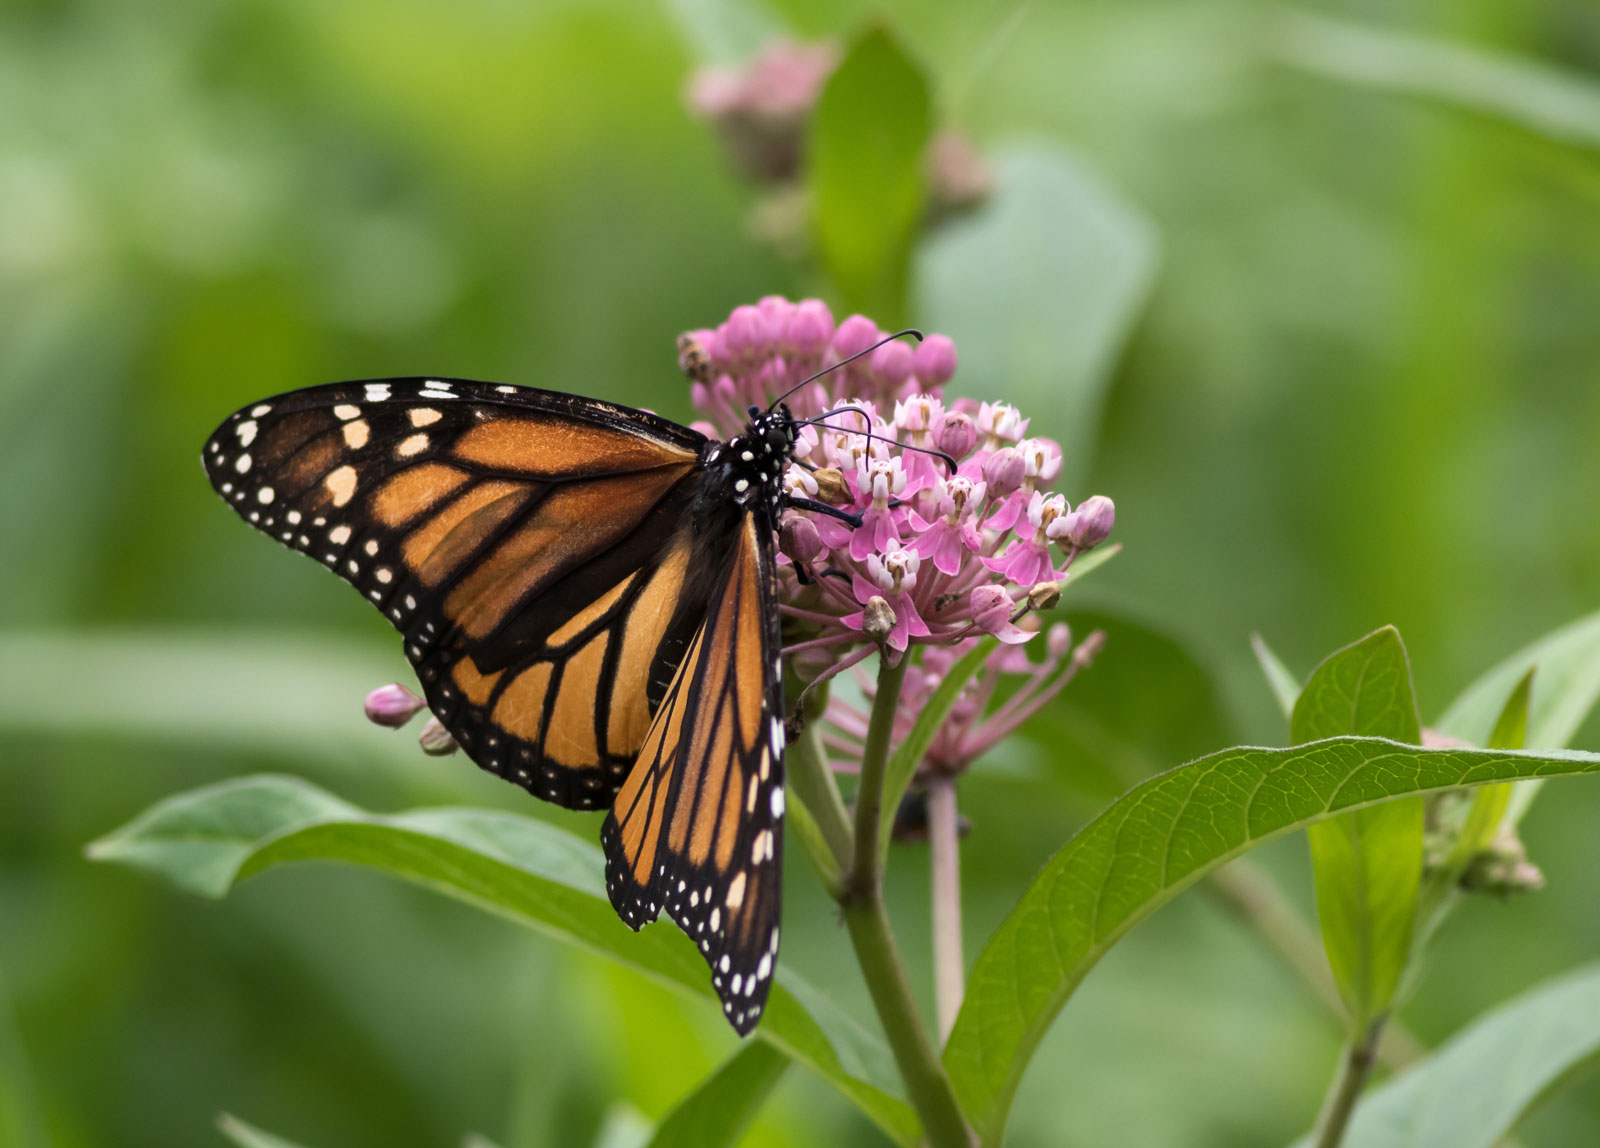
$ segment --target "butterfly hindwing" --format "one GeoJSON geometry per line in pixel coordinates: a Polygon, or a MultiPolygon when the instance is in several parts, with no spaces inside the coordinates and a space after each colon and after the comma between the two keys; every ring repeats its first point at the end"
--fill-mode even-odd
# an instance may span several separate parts
{"type": "Polygon", "coordinates": [[[782,700],[771,532],[756,514],[744,514],[723,576],[661,702],[637,762],[618,795],[602,832],[611,901],[626,922],[636,929],[666,908],[707,958],[726,1016],[741,1035],[756,1026],[764,1006],[778,952],[784,798],[782,700]]]}
{"type": "Polygon", "coordinates": [[[361,591],[400,631],[434,711],[476,762],[549,800],[580,809],[605,806],[637,754],[685,639],[669,631],[689,562],[677,530],[697,487],[702,436],[656,416],[570,395],[461,380],[417,378],[341,384],[298,391],[246,407],[225,421],[206,445],[204,458],[214,487],[251,525],[313,556],[361,591]]]}

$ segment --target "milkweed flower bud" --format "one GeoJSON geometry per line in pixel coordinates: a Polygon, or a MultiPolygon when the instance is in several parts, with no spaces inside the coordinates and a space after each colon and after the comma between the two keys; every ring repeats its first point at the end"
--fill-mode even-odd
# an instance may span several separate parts
{"type": "Polygon", "coordinates": [[[862,315],[857,314],[850,316],[840,323],[833,336],[832,343],[834,352],[840,361],[866,350],[883,337],[876,324],[862,315]]]}
{"type": "Polygon", "coordinates": [[[992,633],[998,625],[996,618],[1008,621],[1014,605],[1003,587],[995,584],[984,584],[974,589],[969,596],[969,607],[974,621],[979,628],[992,633]]]}
{"type": "Polygon", "coordinates": [[[433,756],[443,756],[455,753],[459,747],[453,736],[436,717],[430,717],[419,737],[419,743],[424,753],[433,756]]]}
{"type": "Polygon", "coordinates": [[[808,357],[820,355],[834,332],[833,318],[825,303],[820,300],[803,300],[797,305],[788,325],[787,340],[795,353],[808,357]]]}
{"type": "Polygon", "coordinates": [[[982,473],[991,497],[997,500],[1004,498],[1020,488],[1025,474],[1025,463],[1020,453],[1008,446],[994,451],[983,464],[982,473]]]}
{"type": "Polygon", "coordinates": [[[1089,549],[1104,541],[1112,531],[1115,521],[1115,505],[1109,497],[1095,494],[1082,502],[1072,516],[1067,535],[1073,546],[1079,549],[1089,549]]]}
{"type": "Polygon", "coordinates": [[[937,437],[938,448],[958,461],[965,458],[977,444],[977,429],[970,416],[960,412],[946,413],[937,437]]]}
{"type": "Polygon", "coordinates": [[[809,566],[827,553],[827,549],[814,522],[804,515],[789,515],[785,519],[780,532],[780,545],[783,553],[798,565],[809,566]]]}
{"type": "Polygon", "coordinates": [[[922,385],[929,388],[942,386],[952,378],[956,371],[958,360],[955,343],[948,337],[942,334],[931,334],[916,347],[913,353],[913,372],[922,385]]]}
{"type": "Polygon", "coordinates": [[[425,702],[413,692],[400,684],[390,684],[375,689],[367,694],[365,701],[365,712],[367,719],[375,724],[396,729],[401,728],[426,706],[425,702]]]}
{"type": "Polygon", "coordinates": [[[1071,650],[1072,636],[1068,625],[1064,623],[1056,623],[1049,628],[1046,637],[1047,651],[1050,657],[1058,659],[1064,657],[1071,650]]]}
{"type": "Polygon", "coordinates": [[[1055,581],[1043,581],[1033,586],[1028,592],[1027,599],[1030,608],[1036,611],[1053,609],[1059,602],[1061,595],[1061,589],[1059,583],[1055,581]]]}
{"type": "Polygon", "coordinates": [[[869,360],[873,371],[883,383],[891,387],[896,387],[911,376],[913,355],[912,349],[902,342],[896,341],[883,344],[871,355],[869,360]]]}

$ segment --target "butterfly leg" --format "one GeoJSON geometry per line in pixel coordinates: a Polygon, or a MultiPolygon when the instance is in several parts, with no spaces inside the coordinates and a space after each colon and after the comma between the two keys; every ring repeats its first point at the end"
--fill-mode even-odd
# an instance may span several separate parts
{"type": "Polygon", "coordinates": [[[816,512],[835,518],[848,524],[853,528],[859,528],[863,521],[861,514],[845,511],[825,503],[807,498],[790,497],[785,500],[788,507],[816,512]]]}

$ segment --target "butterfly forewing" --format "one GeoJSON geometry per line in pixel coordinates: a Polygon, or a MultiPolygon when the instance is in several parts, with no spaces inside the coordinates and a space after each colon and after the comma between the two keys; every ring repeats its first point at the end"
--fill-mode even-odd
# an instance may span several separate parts
{"type": "Polygon", "coordinates": [[[695,488],[702,437],[656,416],[557,393],[458,380],[395,379],[312,388],[254,404],[226,420],[204,448],[213,487],[252,525],[322,562],[365,594],[402,633],[432,708],[474,760],[548,800],[580,809],[605,806],[639,751],[653,709],[683,643],[667,632],[684,581],[687,553],[673,542],[695,488]]]}
{"type": "Polygon", "coordinates": [[[656,416],[566,394],[461,380],[414,378],[338,384],[280,395],[235,412],[207,442],[203,456],[214,487],[251,525],[328,566],[365,595],[401,633],[431,708],[475,762],[547,800],[578,809],[613,805],[602,830],[611,900],[626,923],[638,929],[665,909],[700,947],[729,1020],[741,1034],[752,1030],[764,1009],[778,953],[784,742],[773,536],[785,450],[766,435],[791,426],[785,411],[726,445],[656,416]]]}
{"type": "Polygon", "coordinates": [[[777,957],[781,882],[784,738],[771,534],[753,514],[741,517],[731,562],[666,692],[637,762],[618,796],[602,832],[611,900],[624,920],[636,929],[666,908],[706,956],[726,1015],[739,1033],[749,1032],[761,1017],[777,957]]]}

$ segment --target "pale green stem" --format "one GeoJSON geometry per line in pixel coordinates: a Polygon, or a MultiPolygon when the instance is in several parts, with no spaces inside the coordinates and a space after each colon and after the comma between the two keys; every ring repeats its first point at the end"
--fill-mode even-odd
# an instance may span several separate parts
{"type": "Polygon", "coordinates": [[[908,658],[902,657],[894,666],[880,658],[877,689],[863,752],[855,815],[854,862],[844,882],[840,904],[865,981],[913,1105],[932,1148],[969,1148],[972,1142],[937,1051],[918,1012],[888,920],[882,889],[882,870],[878,845],[880,811],[893,722],[908,658]]]}
{"type": "Polygon", "coordinates": [[[959,859],[959,828],[954,777],[935,774],[927,783],[928,829],[930,856],[931,899],[936,1015],[940,1044],[946,1043],[962,1001],[964,988],[959,859]]]}
{"type": "Polygon", "coordinates": [[[1372,1022],[1364,1031],[1353,1034],[1341,1057],[1339,1068],[1331,1085],[1318,1118],[1314,1140],[1315,1148],[1339,1148],[1351,1117],[1376,1060],[1376,1051],[1384,1025],[1384,1018],[1380,1017],[1372,1022]]]}

